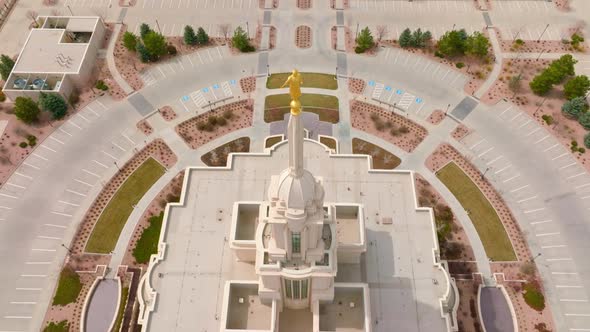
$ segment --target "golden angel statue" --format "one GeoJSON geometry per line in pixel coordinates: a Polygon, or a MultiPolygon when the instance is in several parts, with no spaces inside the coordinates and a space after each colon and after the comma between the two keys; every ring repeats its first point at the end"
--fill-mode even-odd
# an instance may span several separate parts
{"type": "Polygon", "coordinates": [[[292,72],[292,73],[281,87],[282,88],[286,86],[287,84],[289,85],[290,93],[292,100],[298,101],[301,96],[301,91],[300,87],[303,82],[302,78],[299,72],[295,69],[292,72]]]}

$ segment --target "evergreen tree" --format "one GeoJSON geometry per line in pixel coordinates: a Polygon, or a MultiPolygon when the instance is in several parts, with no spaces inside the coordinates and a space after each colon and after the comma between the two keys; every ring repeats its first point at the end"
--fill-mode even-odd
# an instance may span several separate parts
{"type": "Polygon", "coordinates": [[[590,130],[590,112],[585,112],[579,116],[578,121],[585,129],[590,130]]]}
{"type": "Polygon", "coordinates": [[[146,63],[150,61],[150,54],[143,44],[142,43],[138,43],[136,47],[136,48],[138,55],[139,58],[142,63],[146,63]]]}
{"type": "Polygon", "coordinates": [[[3,54],[1,55],[0,56],[0,76],[1,76],[3,80],[7,80],[9,75],[13,68],[15,63],[9,56],[3,54]]]}
{"type": "Polygon", "coordinates": [[[14,113],[17,118],[25,123],[29,124],[34,122],[38,120],[38,116],[40,112],[38,105],[31,98],[27,97],[17,97],[15,100],[14,113]]]}
{"type": "Polygon", "coordinates": [[[197,32],[196,39],[198,44],[200,45],[204,45],[209,43],[209,37],[208,35],[202,27],[199,27],[197,32]]]}
{"type": "Polygon", "coordinates": [[[232,39],[232,46],[236,48],[242,52],[249,52],[254,51],[254,47],[250,45],[248,37],[246,33],[242,28],[238,26],[235,30],[232,39]]]}
{"type": "Polygon", "coordinates": [[[586,102],[584,97],[576,97],[564,103],[561,110],[565,116],[569,118],[576,119],[583,113],[587,110],[588,106],[586,102]]]}
{"type": "Polygon", "coordinates": [[[149,31],[143,39],[145,48],[148,52],[150,56],[150,60],[154,61],[158,59],[162,56],[168,53],[166,41],[164,36],[154,31],[149,31]]]}
{"type": "Polygon", "coordinates": [[[451,56],[463,55],[465,51],[465,43],[468,37],[464,29],[459,30],[453,30],[445,33],[441,38],[438,43],[438,51],[446,56],[451,56]]]}
{"type": "Polygon", "coordinates": [[[413,45],[411,45],[412,39],[412,34],[409,28],[407,28],[400,34],[399,41],[399,45],[402,47],[409,47],[413,45]]]}
{"type": "Polygon", "coordinates": [[[144,23],[143,22],[140,26],[140,36],[142,39],[143,40],[148,33],[152,31],[148,24],[144,23]]]}
{"type": "Polygon", "coordinates": [[[197,36],[196,36],[193,28],[189,25],[186,25],[184,29],[184,37],[183,35],[184,43],[187,45],[193,45],[197,44],[197,36]]]}
{"type": "Polygon", "coordinates": [[[585,135],[584,140],[584,144],[586,148],[590,149],[590,133],[589,133],[585,135]]]}
{"type": "Polygon", "coordinates": [[[584,97],[590,88],[590,81],[587,76],[583,75],[579,75],[571,79],[565,83],[564,88],[564,93],[567,99],[571,100],[577,97],[584,97]]]}
{"type": "Polygon", "coordinates": [[[137,40],[137,36],[132,33],[128,31],[127,30],[123,36],[123,43],[124,47],[130,51],[134,51],[136,50],[137,40]]]}
{"type": "Polygon", "coordinates": [[[66,102],[62,96],[57,94],[50,93],[48,94],[44,93],[40,93],[39,104],[43,110],[51,113],[53,119],[60,119],[64,117],[67,113],[67,109],[68,107],[66,102]]]}
{"type": "Polygon", "coordinates": [[[356,40],[357,46],[357,53],[361,53],[373,47],[375,43],[372,35],[368,27],[364,27],[366,28],[362,29],[359,35],[356,40]]]}

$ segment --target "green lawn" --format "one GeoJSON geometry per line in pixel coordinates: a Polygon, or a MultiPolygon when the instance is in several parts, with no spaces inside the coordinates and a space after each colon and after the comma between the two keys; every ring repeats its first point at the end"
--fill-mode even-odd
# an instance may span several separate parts
{"type": "Polygon", "coordinates": [[[63,306],[75,302],[82,288],[79,275],[74,271],[70,268],[65,267],[61,272],[57,288],[55,295],[53,299],[53,305],[59,305],[63,306]]]}
{"type": "Polygon", "coordinates": [[[133,251],[133,255],[137,262],[138,263],[147,263],[151,255],[157,253],[157,247],[163,220],[163,212],[161,212],[159,216],[153,216],[149,219],[150,225],[144,230],[133,251]]]}
{"type": "Polygon", "coordinates": [[[43,330],[43,332],[68,332],[69,330],[68,322],[67,320],[63,320],[57,323],[53,322],[52,322],[47,325],[43,330]]]}
{"type": "MultiPolygon", "coordinates": [[[[335,90],[339,87],[336,78],[335,80],[335,75],[330,74],[314,73],[300,73],[302,77],[303,81],[302,87],[328,89],[335,90]]],[[[280,88],[287,79],[287,77],[292,73],[279,73],[275,74],[271,74],[267,81],[266,85],[268,89],[275,89],[280,88]]]]}
{"type": "Polygon", "coordinates": [[[148,158],[142,165],[137,168],[121,186],[105,208],[98,220],[86,245],[86,251],[93,253],[110,253],[115,247],[119,237],[120,233],[124,226],[133,209],[133,205],[137,204],[144,195],[165,172],[165,168],[153,158],[148,158]]]}
{"type": "Polygon", "coordinates": [[[539,291],[537,286],[530,283],[524,284],[524,292],[523,296],[527,304],[532,308],[538,311],[542,311],[545,307],[545,302],[544,295],[539,291]]]}
{"type": "MultiPolygon", "coordinates": [[[[319,120],[332,123],[338,123],[339,119],[339,102],[337,97],[328,95],[318,94],[303,94],[300,100],[303,107],[303,111],[311,112],[319,115],[319,120]]],[[[290,94],[278,94],[265,97],[265,107],[264,119],[266,123],[283,120],[283,116],[290,111],[289,105],[291,100],[290,94]]]]}
{"type": "Polygon", "coordinates": [[[437,173],[438,178],[442,181],[455,196],[468,213],[475,227],[482,242],[488,257],[495,261],[512,261],[516,260],[516,256],[513,250],[511,243],[500,219],[495,210],[490,203],[479,189],[468,176],[464,173],[462,169],[453,162],[451,162],[437,173]]]}

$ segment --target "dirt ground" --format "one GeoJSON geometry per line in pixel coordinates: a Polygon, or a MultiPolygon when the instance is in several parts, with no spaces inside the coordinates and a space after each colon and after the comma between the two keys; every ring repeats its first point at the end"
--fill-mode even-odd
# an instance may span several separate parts
{"type": "Polygon", "coordinates": [[[481,324],[479,321],[479,314],[477,308],[477,296],[479,284],[476,279],[455,279],[459,294],[460,301],[457,313],[457,319],[459,327],[459,331],[464,332],[482,332],[481,324]]]}
{"type": "MultiPolygon", "coordinates": [[[[534,95],[529,87],[529,82],[539,73],[548,66],[551,61],[547,60],[523,59],[510,59],[504,61],[502,65],[502,72],[499,77],[488,91],[481,99],[485,104],[494,104],[504,98],[509,101],[515,103],[519,108],[527,113],[540,124],[544,126],[551,133],[566,147],[569,148],[572,141],[577,141],[579,146],[583,146],[584,137],[588,131],[581,126],[576,120],[570,119],[562,115],[561,107],[565,101],[563,94],[563,85],[556,86],[544,97],[534,95]],[[509,88],[510,77],[521,75],[522,80],[520,84],[520,88],[514,92],[509,88]],[[553,122],[550,126],[541,118],[545,115],[553,117],[553,122]]],[[[579,162],[590,172],[590,152],[580,153],[577,152],[573,154],[579,162]]]]}

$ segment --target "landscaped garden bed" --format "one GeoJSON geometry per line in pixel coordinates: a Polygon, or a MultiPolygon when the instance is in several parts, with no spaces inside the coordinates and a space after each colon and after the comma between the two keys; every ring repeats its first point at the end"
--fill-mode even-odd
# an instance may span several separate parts
{"type": "Polygon", "coordinates": [[[337,143],[336,139],[332,137],[322,136],[319,139],[320,143],[324,144],[325,145],[329,148],[333,150],[334,154],[338,150],[337,143]]]}
{"type": "Polygon", "coordinates": [[[174,120],[177,116],[176,112],[169,106],[164,106],[158,109],[158,110],[160,114],[165,121],[170,121],[174,120]]]}
{"type": "Polygon", "coordinates": [[[250,77],[245,77],[240,79],[239,82],[241,89],[243,93],[251,93],[255,91],[256,87],[256,77],[252,76],[248,76],[250,77]]]}
{"type": "Polygon", "coordinates": [[[428,122],[434,125],[436,125],[443,121],[445,117],[446,116],[444,112],[440,110],[434,110],[429,116],[426,120],[428,122]]]}
{"type": "Polygon", "coordinates": [[[213,110],[199,115],[183,122],[175,127],[176,132],[181,136],[187,145],[193,149],[195,149],[215,139],[234,131],[252,126],[253,114],[253,100],[243,100],[221,106],[213,110]]]}
{"type": "MultiPolygon", "coordinates": [[[[98,220],[102,215],[104,210],[123,184],[144,162],[150,158],[156,159],[158,163],[167,168],[172,167],[176,162],[176,157],[170,149],[163,141],[158,139],[153,141],[141,150],[130,160],[124,165],[120,167],[120,171],[115,174],[104,187],[91,206],[86,214],[79,227],[73,243],[71,247],[72,253],[79,254],[85,250],[87,242],[98,220]]],[[[114,239],[115,244],[118,239],[114,239]]],[[[113,243],[113,240],[108,241],[113,243]]]]}
{"type": "Polygon", "coordinates": [[[467,279],[457,279],[455,280],[459,294],[459,306],[457,312],[457,321],[459,327],[459,331],[477,332],[482,331],[482,325],[479,319],[477,300],[478,288],[480,283],[475,279],[469,278],[467,279]]]}
{"type": "Polygon", "coordinates": [[[144,195],[165,172],[165,167],[152,158],[148,158],[123,182],[117,191],[111,198],[103,210],[95,225],[86,245],[85,251],[93,253],[109,253],[115,248],[119,235],[134,207],[141,199],[144,195]]]}
{"type": "MultiPolygon", "coordinates": [[[[339,123],[339,103],[337,97],[329,95],[315,94],[303,94],[300,99],[303,111],[317,114],[320,121],[334,123],[339,123]]],[[[290,106],[291,98],[289,94],[278,94],[265,97],[264,116],[264,121],[268,123],[271,122],[284,120],[284,115],[290,112],[290,106]]]]}
{"type": "Polygon", "coordinates": [[[311,47],[312,39],[312,32],[310,27],[308,26],[298,26],[296,30],[295,37],[295,43],[298,48],[309,48],[311,47]]]}
{"type": "Polygon", "coordinates": [[[366,86],[366,82],[362,79],[358,78],[349,78],[348,81],[348,87],[350,92],[354,94],[361,94],[363,93],[366,86]]]}
{"type": "MultiPolygon", "coordinates": [[[[335,90],[338,88],[338,82],[336,79],[335,75],[330,74],[302,72],[300,74],[303,81],[302,88],[315,88],[335,90]]],[[[276,73],[267,78],[266,87],[269,89],[277,89],[281,87],[287,79],[291,73],[276,73]]]]}
{"type": "Polygon", "coordinates": [[[372,157],[372,165],[373,169],[395,169],[402,162],[398,157],[386,150],[378,146],[371,143],[358,138],[352,138],[352,150],[353,154],[359,154],[368,155],[372,157]]]}
{"type": "Polygon", "coordinates": [[[451,162],[437,172],[437,176],[449,189],[467,212],[475,227],[486,251],[487,256],[494,261],[510,261],[517,260],[509,238],[499,217],[493,207],[476,185],[455,163],[451,162]]]}
{"type": "Polygon", "coordinates": [[[387,141],[397,146],[407,152],[412,152],[424,139],[428,133],[425,128],[405,117],[383,108],[366,102],[356,101],[351,101],[350,105],[351,119],[351,123],[353,128],[364,131],[387,141]]]}
{"type": "Polygon", "coordinates": [[[275,136],[267,137],[265,140],[265,148],[270,148],[275,145],[283,141],[283,139],[282,135],[273,135],[275,136]]]}
{"type": "Polygon", "coordinates": [[[456,195],[463,196],[470,192],[473,196],[466,197],[464,208],[469,210],[470,217],[478,232],[489,257],[495,260],[504,259],[526,261],[531,259],[531,255],[521,230],[510,210],[502,198],[483,175],[456,150],[448,144],[442,144],[428,157],[425,163],[429,170],[436,173],[451,161],[457,166],[447,169],[447,173],[443,173],[446,181],[452,181],[453,175],[462,176],[454,183],[446,182],[456,189],[456,195]],[[482,235],[481,231],[486,227],[492,227],[489,231],[497,232],[497,236],[502,235],[502,231],[508,235],[508,241],[492,238],[495,235],[487,233],[482,235]],[[478,228],[480,223],[491,220],[492,211],[501,220],[501,225],[483,225],[484,228],[478,228]],[[492,241],[493,248],[488,249],[486,241],[492,241]],[[489,251],[497,249],[497,258],[489,251]],[[486,200],[491,206],[492,210],[484,206],[486,200]],[[490,211],[486,215],[480,216],[485,211],[490,211]],[[471,207],[472,204],[478,203],[477,207],[471,207]],[[485,195],[483,200],[478,193],[485,195]],[[448,170],[456,170],[452,173],[448,170]],[[459,174],[457,167],[461,171],[459,174]]]}
{"type": "Polygon", "coordinates": [[[447,203],[437,191],[418,173],[414,173],[416,190],[419,207],[429,207],[433,209],[436,225],[441,259],[449,261],[462,261],[471,262],[476,260],[468,238],[463,228],[457,220],[447,203]]]}
{"type": "Polygon", "coordinates": [[[471,133],[471,131],[468,127],[463,124],[459,124],[451,133],[451,137],[458,141],[460,141],[469,134],[471,133]]]}
{"type": "Polygon", "coordinates": [[[208,166],[214,167],[225,166],[227,165],[228,159],[229,154],[235,152],[249,152],[250,148],[250,138],[246,137],[242,137],[224,144],[206,153],[201,156],[201,160],[208,166]]]}

